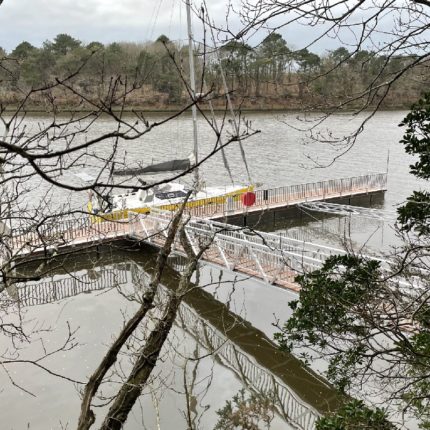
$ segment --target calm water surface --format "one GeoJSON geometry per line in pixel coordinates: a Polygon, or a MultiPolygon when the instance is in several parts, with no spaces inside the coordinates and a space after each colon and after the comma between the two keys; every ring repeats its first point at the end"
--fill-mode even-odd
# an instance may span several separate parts
{"type": "MultiPolygon", "coordinates": [[[[315,222],[306,221],[306,233],[312,232],[312,237],[339,246],[339,241],[332,234],[350,235],[358,245],[367,244],[374,247],[387,249],[396,240],[389,226],[394,221],[396,208],[413,190],[423,186],[409,172],[409,165],[413,159],[405,153],[399,141],[403,131],[398,125],[407,113],[403,111],[378,112],[366,125],[365,129],[357,138],[352,148],[334,162],[332,161],[346,150],[342,144],[323,143],[324,139],[340,139],[356,130],[364,118],[364,114],[354,117],[349,114],[333,115],[311,132],[320,142],[309,138],[309,134],[300,130],[315,125],[316,115],[299,120],[296,114],[246,113],[246,121],[251,126],[250,131],[259,132],[244,141],[244,145],[253,183],[257,183],[266,188],[375,173],[388,171],[388,190],[382,203],[377,205],[391,214],[389,222],[383,223],[361,218],[351,220],[335,218],[331,220],[314,213],[315,222]]],[[[127,165],[150,164],[173,158],[187,157],[193,150],[192,131],[189,117],[185,116],[173,120],[166,125],[155,129],[136,141],[119,144],[116,160],[127,165]]],[[[231,181],[223,163],[221,154],[217,154],[203,166],[201,176],[209,186],[231,185],[231,181]]],[[[238,145],[234,143],[225,150],[236,183],[247,183],[247,175],[238,145]]],[[[215,145],[214,133],[202,118],[198,123],[200,155],[208,154],[215,145]]],[[[95,124],[84,137],[88,139],[115,129],[115,125],[111,120],[103,119],[95,124]]],[[[77,208],[84,206],[87,199],[86,193],[71,193],[67,198],[77,208]]],[[[301,225],[278,220],[276,225],[264,226],[265,230],[283,230],[294,227],[299,230],[301,225]]],[[[112,146],[112,142],[105,142],[95,148],[96,155],[107,156],[112,146]]],[[[97,161],[92,159],[89,167],[75,169],[95,176],[97,161]]],[[[70,184],[83,184],[73,175],[66,172],[61,180],[70,184]]],[[[42,117],[35,117],[28,121],[28,130],[35,129],[40,122],[47,121],[42,117]]],[[[32,194],[45,195],[48,189],[47,184],[38,184],[32,194]]],[[[66,192],[54,193],[54,201],[66,201],[66,192]]],[[[166,116],[161,114],[148,115],[148,121],[159,121],[166,116]]],[[[227,126],[224,135],[229,135],[227,126]]]]}
{"type": "MultiPolygon", "coordinates": [[[[196,334],[199,330],[188,321],[178,318],[152,380],[127,423],[126,429],[186,428],[184,381],[193,389],[193,416],[198,429],[212,429],[217,420],[216,411],[245,385],[252,389],[266,369],[280,385],[290,386],[298,398],[310,411],[322,412],[334,402],[330,389],[311,372],[299,368],[292,357],[278,355],[270,340],[275,330],[272,324],[277,318],[288,319],[288,302],[294,298],[293,294],[243,277],[230,274],[209,266],[202,266],[199,282],[209,294],[192,298],[185,306],[181,314],[196,316],[192,324],[207,324],[263,372],[259,377],[254,370],[254,381],[244,380],[230,362],[221,356],[207,355],[212,347],[196,334]],[[191,360],[197,356],[206,357],[200,361],[191,360]],[[276,363],[270,361],[269,357],[276,357],[276,363]]],[[[293,114],[280,115],[252,113],[246,115],[253,128],[262,131],[244,142],[253,181],[262,183],[265,188],[386,171],[389,152],[388,192],[378,206],[394,215],[395,209],[413,190],[421,186],[407,171],[412,158],[405,155],[399,141],[403,132],[397,125],[407,112],[380,112],[372,119],[351,150],[328,167],[317,167],[311,158],[326,166],[339,152],[339,147],[307,140],[302,132],[285,124],[302,125],[293,114]]],[[[90,256],[74,261],[69,269],[79,286],[90,285],[93,292],[59,300],[48,297],[42,300],[39,293],[33,293],[35,304],[22,308],[23,318],[27,328],[36,327],[43,330],[27,344],[22,345],[21,358],[33,359],[42,353],[42,341],[46,348],[56,349],[65,338],[68,323],[76,330],[77,347],[43,362],[57,372],[78,380],[85,380],[95,367],[112,339],[122,326],[125,315],[131,315],[137,304],[126,299],[125,294],[132,294],[140,284],[136,280],[136,271],[150,275],[153,259],[146,250],[133,254],[112,250],[102,256],[90,256]],[[103,276],[108,272],[114,275],[108,283],[103,276]]],[[[17,364],[7,369],[15,382],[25,388],[29,394],[13,385],[5,372],[0,373],[2,414],[2,429],[48,429],[75,428],[79,408],[78,387],[69,382],[53,377],[31,365],[17,364]]],[[[299,232],[319,242],[338,246],[345,235],[357,246],[367,245],[374,250],[387,249],[397,242],[390,223],[357,218],[328,217],[315,215],[300,221],[278,219],[275,223],[263,226],[266,230],[299,232]]],[[[144,163],[158,162],[173,157],[187,156],[192,151],[192,134],[188,118],[179,118],[166,127],[157,129],[137,142],[129,143],[120,148],[120,157],[131,163],[140,160],[144,163]]],[[[230,185],[221,156],[214,156],[201,171],[208,185],[230,185]]],[[[345,115],[333,115],[318,131],[323,134],[329,129],[341,137],[352,131],[361,119],[345,115]]],[[[226,151],[235,179],[246,182],[244,166],[237,144],[226,151]]],[[[208,126],[201,120],[199,124],[202,153],[207,153],[213,146],[213,136],[208,126]]],[[[55,198],[70,200],[75,207],[82,207],[87,197],[83,194],[66,194],[61,192],[55,198]]],[[[116,374],[111,375],[111,383],[102,388],[105,395],[111,394],[121,379],[121,367],[116,374]]],[[[71,277],[58,269],[46,280],[56,285],[71,277]]],[[[166,288],[175,284],[175,268],[181,271],[181,263],[172,261],[173,268],[164,281],[166,288]]],[[[104,119],[91,131],[94,135],[112,128],[113,124],[104,119]]],[[[272,424],[272,429],[289,428],[278,414],[272,424]]],[[[121,364],[125,370],[130,367],[130,360],[123,356],[121,364]]],[[[41,196],[46,190],[42,183],[34,193],[41,196]]],[[[29,122],[29,128],[44,118],[33,117],[29,122]]],[[[109,144],[98,148],[101,154],[109,149],[109,144]]],[[[95,414],[102,416],[106,408],[101,407],[95,414]]],[[[76,178],[66,175],[65,180],[74,183],[76,178]]],[[[148,329],[142,325],[140,336],[144,336],[148,329]]],[[[8,346],[3,339],[0,344],[3,350],[8,346]]],[[[150,121],[163,116],[150,116],[150,121]]]]}

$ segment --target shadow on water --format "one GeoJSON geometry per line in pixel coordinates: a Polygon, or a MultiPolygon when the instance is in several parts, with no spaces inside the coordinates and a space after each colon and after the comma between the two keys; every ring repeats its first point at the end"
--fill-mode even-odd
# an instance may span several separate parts
{"type": "MultiPolygon", "coordinates": [[[[390,245],[396,244],[396,237],[393,229],[386,226],[394,222],[394,218],[390,220],[385,220],[372,219],[357,215],[341,215],[311,211],[295,205],[281,209],[268,210],[260,213],[227,217],[221,221],[240,226],[246,226],[260,231],[284,235],[301,241],[314,242],[337,248],[343,248],[347,244],[357,250],[364,246],[368,248],[367,253],[389,250],[390,245]]],[[[332,203],[377,209],[383,209],[385,202],[385,192],[379,192],[343,198],[327,199],[326,201],[332,203]]]]}
{"type": "MultiPolygon", "coordinates": [[[[184,299],[177,321],[193,338],[205,348],[214,353],[220,363],[232,371],[245,387],[263,394],[276,393],[278,413],[295,426],[304,429],[312,429],[318,416],[337,407],[339,400],[339,395],[326,381],[304,365],[292,355],[281,351],[277,347],[266,335],[234,312],[225,304],[219,301],[210,293],[201,288],[194,288],[184,299]]],[[[53,302],[83,293],[115,287],[115,284],[127,283],[138,284],[136,280],[144,271],[148,276],[153,273],[156,253],[148,248],[126,251],[118,248],[106,247],[100,248],[98,253],[84,253],[71,257],[59,257],[51,262],[50,277],[56,275],[54,279],[20,286],[18,293],[23,304],[29,306],[53,302]]],[[[181,269],[186,261],[179,257],[171,257],[169,266],[164,273],[162,281],[163,287],[174,291],[178,284],[181,269]]],[[[23,272],[32,273],[36,268],[30,263],[23,267],[23,272]]]]}
{"type": "MultiPolygon", "coordinates": [[[[303,226],[312,221],[319,220],[338,218],[338,216],[313,212],[307,212],[295,205],[279,209],[268,210],[258,213],[252,213],[245,215],[237,215],[223,219],[222,221],[240,226],[245,225],[266,232],[271,232],[303,226]]],[[[373,208],[382,208],[384,204],[384,192],[377,192],[363,195],[340,198],[326,199],[325,201],[333,203],[373,208]]]]}

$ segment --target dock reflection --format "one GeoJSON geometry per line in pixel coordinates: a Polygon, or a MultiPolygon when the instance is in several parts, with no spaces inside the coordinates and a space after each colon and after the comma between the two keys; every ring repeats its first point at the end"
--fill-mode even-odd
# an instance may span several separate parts
{"type": "MultiPolygon", "coordinates": [[[[262,332],[240,317],[202,288],[194,288],[185,298],[175,323],[185,330],[203,347],[212,353],[222,365],[233,371],[244,387],[276,399],[276,406],[280,416],[295,427],[305,430],[312,429],[318,416],[336,407],[339,401],[338,393],[325,381],[293,356],[278,350],[275,344],[262,332]]],[[[17,285],[15,297],[25,306],[37,306],[58,301],[81,294],[113,288],[123,285],[141,285],[141,277],[149,277],[154,269],[154,254],[138,252],[129,252],[117,250],[114,254],[110,251],[97,256],[92,254],[72,261],[53,262],[50,277],[37,282],[17,285]]],[[[169,266],[164,274],[159,292],[159,300],[177,287],[181,269],[185,264],[185,259],[178,257],[171,257],[169,266]]],[[[28,271],[32,270],[29,264],[28,271]]]]}

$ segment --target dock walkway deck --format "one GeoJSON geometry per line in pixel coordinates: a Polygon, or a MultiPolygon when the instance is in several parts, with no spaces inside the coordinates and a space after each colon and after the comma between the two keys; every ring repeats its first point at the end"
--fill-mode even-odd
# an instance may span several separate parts
{"type": "Polygon", "coordinates": [[[190,215],[201,218],[217,220],[224,217],[239,215],[245,212],[250,214],[270,210],[284,208],[307,202],[312,202],[343,197],[347,197],[365,194],[385,191],[387,186],[387,173],[379,173],[347,178],[343,178],[304,184],[284,186],[270,189],[256,190],[255,195],[256,199],[255,204],[249,207],[245,208],[240,200],[228,199],[225,201],[217,204],[209,202],[200,206],[189,209],[190,215]]]}
{"type": "MultiPolygon", "coordinates": [[[[224,203],[198,207],[189,209],[186,232],[191,243],[195,250],[205,243],[212,242],[203,256],[203,260],[249,276],[258,278],[268,283],[298,291],[298,287],[294,282],[295,275],[304,271],[317,269],[329,255],[343,251],[282,236],[249,230],[215,221],[212,219],[237,213],[244,210],[242,202],[231,199],[224,203]]],[[[94,222],[86,215],[74,218],[52,219],[52,223],[24,230],[16,230],[9,242],[9,253],[14,256],[21,257],[44,254],[49,255],[63,250],[125,238],[130,238],[148,243],[154,246],[162,247],[173,214],[155,210],[147,215],[129,213],[129,220],[94,222]]],[[[277,188],[272,190],[261,190],[256,192],[256,205],[244,209],[248,212],[266,210],[266,208],[283,207],[301,202],[381,191],[386,189],[386,174],[372,175],[277,188]]],[[[180,243],[176,241],[175,252],[183,253],[180,243]]]]}

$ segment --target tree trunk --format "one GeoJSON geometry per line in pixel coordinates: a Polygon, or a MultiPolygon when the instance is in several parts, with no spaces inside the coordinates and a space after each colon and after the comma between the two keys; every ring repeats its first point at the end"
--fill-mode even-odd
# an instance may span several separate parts
{"type": "Polygon", "coordinates": [[[172,293],[167,305],[163,316],[153,330],[137,358],[129,377],[120,390],[109,410],[109,411],[99,430],[121,430],[131,410],[141,393],[144,386],[151,374],[155,366],[161,350],[173,324],[180,304],[183,296],[189,290],[190,280],[197,266],[201,253],[197,256],[194,256],[188,265],[184,274],[182,275],[177,293],[172,293]]]}
{"type": "MultiPolygon", "coordinates": [[[[81,404],[81,411],[78,423],[77,430],[87,430],[95,423],[95,417],[94,413],[91,409],[91,403],[103,379],[108,371],[115,363],[120,350],[148,312],[152,307],[156,291],[161,279],[162,274],[168,258],[171,252],[171,248],[182,216],[185,203],[184,203],[174,217],[170,225],[167,239],[157,258],[156,270],[151,280],[148,291],[143,296],[140,308],[126,324],[117,338],[104,357],[102,361],[96,370],[91,376],[85,387],[81,404]]],[[[188,200],[189,194],[185,201],[188,200]]]]}
{"type": "Polygon", "coordinates": [[[173,324],[180,301],[177,297],[173,296],[168,303],[166,311],[162,318],[150,335],[133,368],[131,374],[118,393],[103,423],[99,430],[121,430],[130,412],[136,401],[141,394],[143,387],[155,366],[161,350],[173,324]]]}

